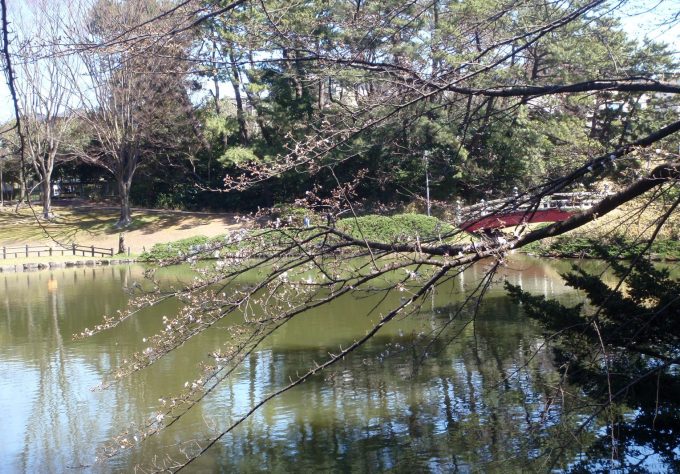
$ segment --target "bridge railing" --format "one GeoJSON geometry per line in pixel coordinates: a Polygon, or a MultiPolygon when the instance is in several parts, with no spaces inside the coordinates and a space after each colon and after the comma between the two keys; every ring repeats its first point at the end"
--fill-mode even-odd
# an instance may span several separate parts
{"type": "Polygon", "coordinates": [[[572,192],[568,193],[556,193],[542,198],[538,204],[534,202],[517,202],[517,196],[480,202],[469,206],[462,206],[458,205],[456,208],[456,219],[458,223],[486,216],[492,215],[499,212],[511,212],[552,209],[572,210],[577,209],[581,210],[590,208],[597,203],[609,193],[584,192],[572,192]]]}

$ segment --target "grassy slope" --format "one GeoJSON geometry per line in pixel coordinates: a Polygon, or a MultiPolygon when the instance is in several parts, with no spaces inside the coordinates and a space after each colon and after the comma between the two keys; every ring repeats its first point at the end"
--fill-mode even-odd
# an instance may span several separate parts
{"type": "MultiPolygon", "coordinates": [[[[120,231],[114,227],[119,215],[116,211],[108,210],[57,208],[55,218],[48,220],[40,219],[38,223],[33,213],[29,208],[21,208],[18,213],[14,213],[14,208],[5,208],[0,211],[0,243],[6,245],[42,242],[49,238],[45,235],[45,230],[56,240],[94,241],[101,240],[103,236],[116,235],[120,231]]],[[[162,225],[162,215],[154,213],[136,212],[133,223],[127,230],[134,230],[162,225]]],[[[34,208],[37,214],[39,209],[34,208]]]]}
{"type": "MultiPolygon", "coordinates": [[[[48,221],[42,220],[38,221],[30,209],[22,208],[17,215],[12,208],[0,208],[0,246],[47,245],[57,246],[57,242],[67,244],[74,242],[83,245],[117,249],[120,230],[115,227],[119,213],[114,209],[99,209],[92,207],[55,207],[56,217],[48,221]]],[[[219,235],[239,227],[231,214],[207,214],[185,213],[171,211],[135,210],[133,214],[133,222],[125,231],[125,242],[127,247],[132,247],[132,253],[137,254],[159,242],[171,241],[194,235],[219,235]]]]}

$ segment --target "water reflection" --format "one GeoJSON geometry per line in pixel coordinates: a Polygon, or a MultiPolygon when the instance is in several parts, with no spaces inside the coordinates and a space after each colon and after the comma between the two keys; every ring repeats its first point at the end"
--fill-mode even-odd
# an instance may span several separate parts
{"type": "MultiPolygon", "coordinates": [[[[449,322],[465,292],[478,285],[486,270],[478,264],[455,279],[448,288],[440,288],[421,314],[389,324],[378,336],[343,364],[270,402],[199,461],[197,469],[232,471],[350,470],[365,471],[518,470],[532,465],[539,470],[547,447],[565,429],[563,415],[551,401],[557,379],[540,330],[521,315],[499,286],[494,286],[476,318],[468,310],[449,322]],[[431,346],[426,335],[447,323],[447,331],[431,346]]],[[[180,423],[131,452],[102,465],[91,466],[98,446],[133,422],[141,423],[158,409],[158,399],[179,391],[186,381],[195,379],[197,363],[224,342],[226,323],[185,344],[168,358],[104,391],[90,391],[106,374],[143,345],[143,338],[159,330],[163,316],[177,310],[177,303],[167,302],[108,332],[74,343],[70,336],[99,322],[102,314],[110,314],[123,307],[127,298],[122,288],[142,279],[144,268],[119,266],[0,275],[0,402],[6,411],[0,436],[0,457],[7,472],[57,472],[84,465],[95,471],[126,471],[136,463],[149,464],[157,453],[179,454],[178,442],[210,437],[246,412],[252,405],[331,352],[364,334],[378,315],[365,316],[382,295],[355,299],[347,297],[330,306],[312,311],[284,326],[211,396],[180,423]]],[[[536,260],[517,258],[499,276],[545,296],[571,297],[557,274],[567,268],[536,260]]],[[[156,276],[174,282],[181,274],[174,270],[156,276]]],[[[388,306],[399,300],[396,294],[383,303],[388,306]]]]}

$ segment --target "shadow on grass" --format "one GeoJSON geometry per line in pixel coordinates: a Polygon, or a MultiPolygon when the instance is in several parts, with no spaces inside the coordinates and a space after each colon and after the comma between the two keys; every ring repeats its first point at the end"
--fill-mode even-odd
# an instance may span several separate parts
{"type": "Polygon", "coordinates": [[[119,210],[110,208],[98,209],[92,207],[54,206],[55,216],[52,220],[38,220],[30,209],[21,209],[17,215],[12,208],[0,211],[0,244],[18,244],[51,238],[61,243],[86,242],[102,236],[111,236],[124,232],[137,231],[147,236],[173,228],[181,230],[187,230],[214,222],[222,222],[225,226],[237,223],[233,215],[210,215],[157,210],[133,211],[133,222],[125,228],[115,227],[119,217],[119,210]]]}
{"type": "Polygon", "coordinates": [[[74,219],[71,225],[91,234],[99,234],[114,235],[123,232],[136,231],[140,231],[145,234],[152,234],[178,225],[183,219],[177,216],[157,214],[148,214],[137,212],[133,214],[131,224],[124,228],[120,228],[116,226],[119,216],[117,212],[113,211],[105,211],[91,212],[79,213],[76,220],[74,219]]]}

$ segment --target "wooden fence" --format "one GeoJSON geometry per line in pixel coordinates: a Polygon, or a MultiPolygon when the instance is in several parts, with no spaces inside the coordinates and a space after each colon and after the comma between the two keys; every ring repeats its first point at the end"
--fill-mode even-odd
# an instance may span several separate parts
{"type": "Polygon", "coordinates": [[[86,246],[73,244],[70,246],[30,246],[28,245],[7,247],[3,246],[1,250],[2,259],[24,257],[28,257],[32,255],[43,256],[62,256],[66,255],[83,256],[114,256],[114,248],[104,248],[92,246],[86,246]]]}

